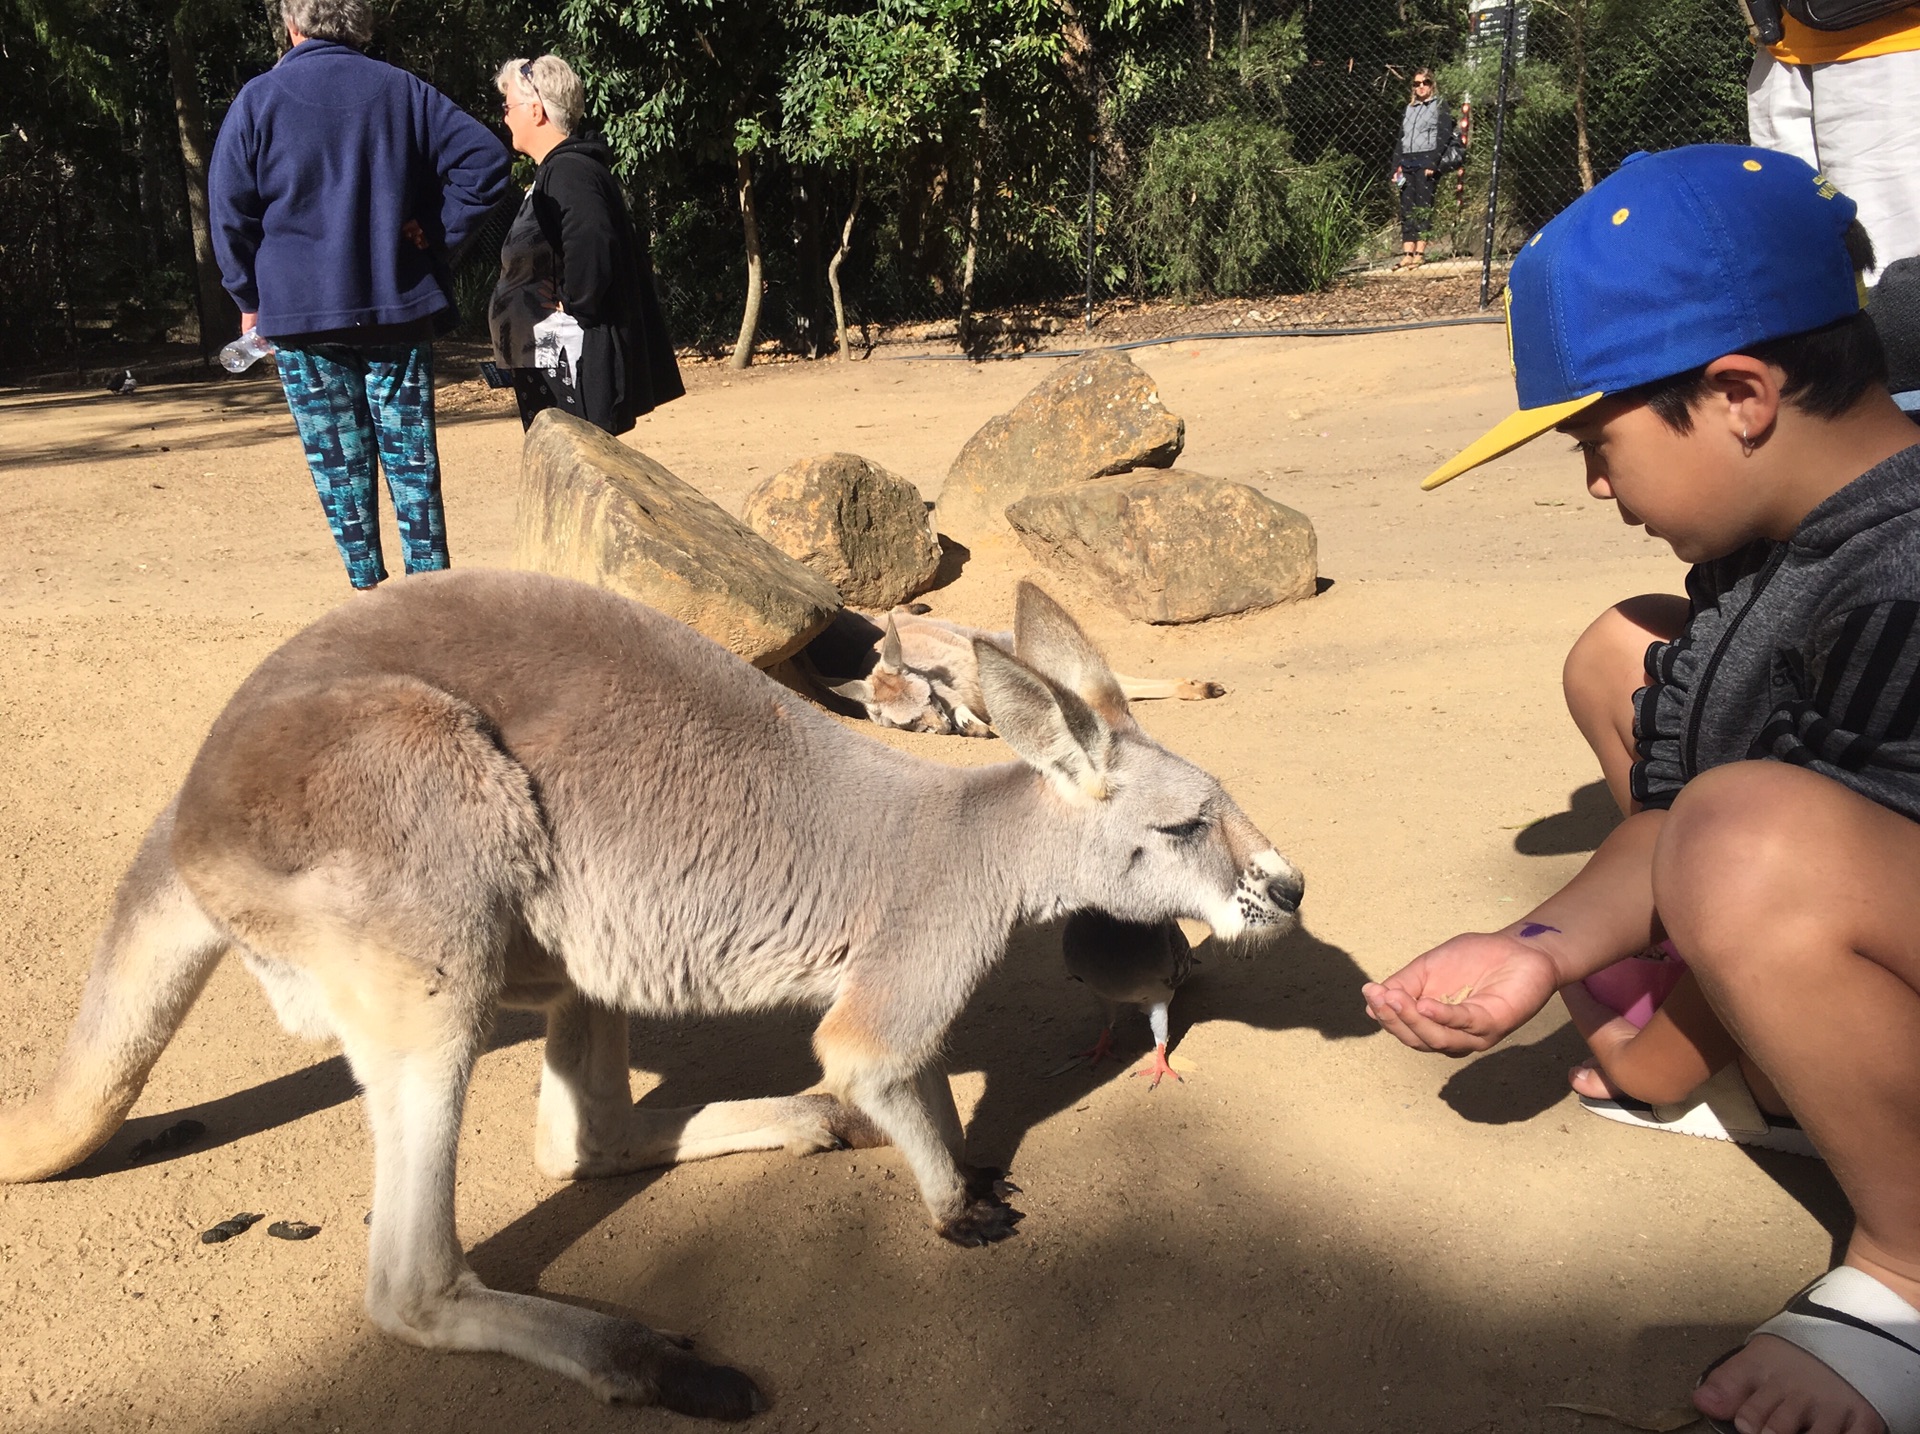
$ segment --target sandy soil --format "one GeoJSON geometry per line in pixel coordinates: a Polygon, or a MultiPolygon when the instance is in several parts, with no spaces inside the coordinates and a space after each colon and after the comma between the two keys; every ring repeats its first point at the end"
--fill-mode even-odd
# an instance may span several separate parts
{"type": "MultiPolygon", "coordinates": [[[[1173,1009],[1187,1080],[1152,1093],[1116,1072],[1047,1076],[1099,1023],[1046,932],[1023,935],[954,1031],[951,1064],[976,1157],[1010,1165],[1030,1217],[1003,1247],[965,1252],[936,1241],[892,1151],[740,1158],[568,1188],[539,1179],[528,1160],[539,1033],[526,1019],[503,1021],[468,1104],[459,1210],[475,1268],[489,1283],[632,1312],[754,1372],[775,1402],[763,1430],[1033,1430],[1570,1431],[1605,1426],[1557,1401],[1647,1418],[1681,1405],[1698,1370],[1824,1264],[1848,1217],[1823,1165],[1613,1126],[1581,1113],[1563,1083],[1579,1044],[1555,1007],[1505,1048],[1461,1065],[1406,1052],[1364,1020],[1357,986],[1456,930],[1500,924],[1566,878],[1610,824],[1605,796],[1556,695],[1560,657],[1586,621],[1618,596],[1679,585],[1672,556],[1585,497],[1565,446],[1550,440],[1432,496],[1415,479],[1512,403],[1500,330],[1463,327],[1410,336],[1185,344],[1136,353],[1189,427],[1185,467],[1250,481],[1314,518],[1330,590],[1291,608],[1187,629],[1145,628],[1065,593],[1122,669],[1217,678],[1226,699],[1140,708],[1154,734],[1213,769],[1309,876],[1306,929],[1254,960],[1210,957],[1173,1009]]],[[[360,1314],[370,1144],[343,1059],[285,1036],[237,963],[219,969],[120,1135],[68,1179],[0,1190],[0,1426],[12,1430],[588,1430],[668,1427],[674,1415],[604,1408],[561,1378],[503,1358],[433,1356],[380,1338],[360,1314]],[[200,1244],[197,1232],[240,1209],[321,1224],[317,1239],[200,1244]],[[209,1129],[187,1152],[129,1163],[133,1144],[187,1115],[209,1129]]],[[[116,880],[231,689],[276,644],[346,593],[278,390],[258,379],[105,394],[0,395],[0,743],[0,1101],[20,1098],[51,1071],[116,880]]],[[[932,361],[693,371],[690,396],[644,421],[630,439],[729,506],[759,477],[813,450],[858,450],[934,491],[966,435],[1049,371],[1041,358],[981,365],[932,361]]],[[[782,1018],[636,1030],[635,1092],[664,1104],[800,1088],[814,1078],[803,1022],[782,1018]]],[[[519,426],[498,402],[450,390],[441,434],[456,562],[508,560],[519,426]]],[[[939,614],[1003,624],[1024,554],[982,550],[933,602],[939,614]]],[[[999,744],[890,734],[889,739],[960,763],[999,759],[999,744]]],[[[1122,1026],[1129,1057],[1146,1049],[1138,1019],[1122,1026]]]]}

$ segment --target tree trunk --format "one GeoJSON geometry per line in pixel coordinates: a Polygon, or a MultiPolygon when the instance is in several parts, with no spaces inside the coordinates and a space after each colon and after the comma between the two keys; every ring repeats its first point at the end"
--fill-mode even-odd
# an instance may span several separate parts
{"type": "Polygon", "coordinates": [[[222,286],[212,243],[207,181],[209,151],[205,113],[198,85],[196,55],[188,31],[188,7],[183,4],[167,27],[170,77],[193,247],[200,340],[203,357],[238,333],[238,310],[222,286]]]}
{"type": "Polygon", "coordinates": [[[1587,14],[1587,0],[1577,0],[1572,9],[1572,42],[1575,73],[1574,100],[1577,161],[1583,192],[1590,191],[1595,183],[1591,157],[1589,131],[1587,122],[1585,86],[1587,71],[1584,39],[1587,14]]]}
{"type": "Polygon", "coordinates": [[[971,352],[973,343],[973,294],[981,229],[984,174],[989,127],[984,94],[981,101],[978,148],[974,159],[960,290],[960,314],[957,329],[957,336],[963,352],[971,352]]]}
{"type": "Polygon", "coordinates": [[[758,321],[764,289],[763,260],[755,200],[753,174],[750,155],[736,155],[736,173],[747,263],[747,290],[740,330],[730,362],[732,369],[744,369],[750,365],[757,335],[758,321]]]}
{"type": "Polygon", "coordinates": [[[797,325],[800,350],[807,359],[817,359],[826,352],[828,298],[824,286],[824,214],[820,188],[821,176],[813,167],[796,165],[790,169],[797,266],[800,285],[797,325]]]}
{"type": "Polygon", "coordinates": [[[834,312],[839,360],[843,362],[851,362],[851,354],[846,325],[843,298],[839,277],[841,267],[850,250],[851,235],[863,195],[864,175],[864,161],[856,167],[853,197],[844,225],[839,245],[827,268],[827,276],[834,312]]]}

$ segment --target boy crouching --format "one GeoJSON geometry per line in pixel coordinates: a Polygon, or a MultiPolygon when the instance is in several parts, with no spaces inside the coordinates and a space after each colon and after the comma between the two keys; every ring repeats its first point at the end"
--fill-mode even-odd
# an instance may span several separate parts
{"type": "Polygon", "coordinates": [[[1646,1078],[1696,1083],[1744,1057],[1762,1104],[1783,1104],[1830,1166],[1858,1216],[1846,1257],[1710,1370],[1693,1397],[1714,1428],[1753,1434],[1920,1434],[1920,738],[1920,432],[1890,399],[1879,341],[1858,302],[1854,204],[1794,157],[1740,146],[1701,146],[1635,158],[1540,230],[1510,272],[1509,325],[1520,410],[1428,479],[1429,489],[1550,429],[1575,439],[1590,490],[1692,563],[1687,598],[1639,597],[1609,611],[1582,638],[1567,662],[1568,699],[1626,816],[1571,883],[1500,932],[1457,935],[1363,992],[1371,1015],[1414,1049],[1459,1055],[1488,1048],[1534,1016],[1559,989],[1669,940],[1704,999],[1646,1078]]]}

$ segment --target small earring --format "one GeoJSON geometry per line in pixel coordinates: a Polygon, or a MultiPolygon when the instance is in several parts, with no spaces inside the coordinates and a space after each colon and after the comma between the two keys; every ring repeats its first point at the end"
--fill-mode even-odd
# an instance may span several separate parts
{"type": "Polygon", "coordinates": [[[1750,437],[1749,429],[1743,426],[1741,441],[1744,456],[1750,457],[1754,450],[1754,445],[1750,437]]]}

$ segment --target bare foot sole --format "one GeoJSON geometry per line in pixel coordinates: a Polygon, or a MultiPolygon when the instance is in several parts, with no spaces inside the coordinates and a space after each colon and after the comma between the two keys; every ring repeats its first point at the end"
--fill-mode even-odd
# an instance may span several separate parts
{"type": "Polygon", "coordinates": [[[1746,1345],[1711,1367],[1692,1397],[1695,1405],[1719,1430],[1736,1430],[1743,1434],[1885,1434],[1886,1426],[1872,1406],[1825,1363],[1784,1339],[1757,1333],[1746,1345]]]}

